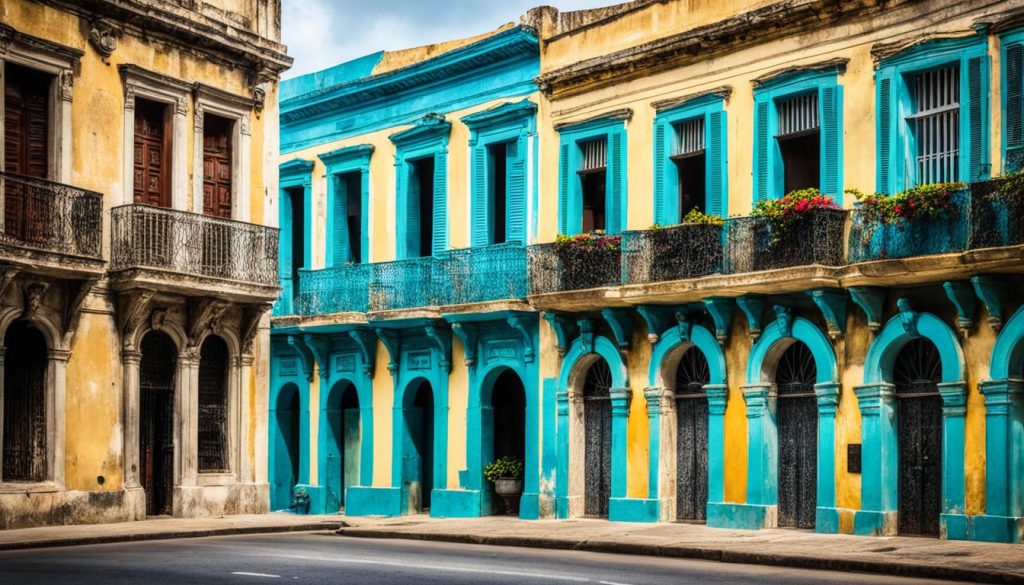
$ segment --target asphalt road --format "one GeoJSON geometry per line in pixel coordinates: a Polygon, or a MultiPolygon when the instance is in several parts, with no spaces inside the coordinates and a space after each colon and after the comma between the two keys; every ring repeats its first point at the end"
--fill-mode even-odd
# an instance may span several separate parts
{"type": "Polygon", "coordinates": [[[202,538],[0,552],[0,583],[24,585],[96,584],[189,585],[263,583],[356,584],[386,585],[390,584],[445,585],[483,583],[488,585],[559,584],[632,585],[748,583],[769,584],[781,583],[802,584],[839,583],[907,585],[929,581],[786,568],[622,555],[409,541],[345,538],[327,534],[277,534],[202,538]]]}

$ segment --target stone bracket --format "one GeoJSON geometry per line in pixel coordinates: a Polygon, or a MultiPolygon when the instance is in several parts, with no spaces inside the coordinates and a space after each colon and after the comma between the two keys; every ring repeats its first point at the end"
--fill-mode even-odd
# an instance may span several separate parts
{"type": "Polygon", "coordinates": [[[326,381],[330,375],[330,357],[329,353],[330,345],[329,339],[323,336],[309,333],[302,334],[302,340],[315,360],[318,366],[319,378],[326,381]]]}
{"type": "Polygon", "coordinates": [[[188,342],[191,347],[197,347],[200,339],[207,330],[217,332],[220,327],[220,320],[228,307],[228,303],[222,300],[206,297],[194,299],[189,299],[188,304],[190,323],[188,334],[188,342]]]}
{"type": "Polygon", "coordinates": [[[76,330],[80,319],[82,306],[84,305],[85,300],[98,283],[99,278],[91,278],[78,281],[76,290],[74,296],[67,306],[64,323],[63,340],[63,347],[70,348],[72,339],[76,330]]]}
{"type": "Polygon", "coordinates": [[[349,336],[353,339],[359,350],[363,363],[363,371],[367,376],[372,378],[375,366],[376,355],[377,347],[376,342],[377,340],[372,331],[365,329],[356,329],[349,332],[349,336]]]}
{"type": "Polygon", "coordinates": [[[787,306],[777,304],[772,306],[775,314],[775,321],[779,326],[781,336],[787,338],[792,337],[792,328],[793,318],[792,309],[787,306]]]}
{"type": "Polygon", "coordinates": [[[476,363],[479,331],[477,325],[473,323],[465,323],[457,322],[452,325],[452,331],[461,341],[463,345],[464,355],[464,362],[470,369],[474,368],[476,363]]]}
{"type": "Polygon", "coordinates": [[[137,289],[127,294],[121,295],[119,302],[119,327],[121,331],[123,340],[128,341],[135,327],[145,319],[149,310],[151,301],[156,292],[148,289],[137,289]]]}
{"type": "Polygon", "coordinates": [[[867,327],[870,333],[874,335],[882,328],[883,306],[886,294],[885,289],[874,287],[852,287],[848,289],[854,303],[865,313],[867,320],[867,327]]]}
{"type": "Polygon", "coordinates": [[[0,274],[0,297],[2,297],[10,284],[21,271],[20,268],[10,266],[4,268],[1,276],[0,274]]]}
{"type": "Polygon", "coordinates": [[[452,368],[451,357],[452,348],[451,329],[438,323],[432,323],[424,326],[424,332],[427,338],[438,352],[440,357],[440,367],[450,374],[452,368]]]}
{"type": "Polygon", "coordinates": [[[759,338],[762,332],[763,319],[764,301],[761,297],[754,295],[744,295],[736,298],[736,303],[747,318],[749,335],[754,342],[759,338]]]}
{"type": "Polygon", "coordinates": [[[1008,305],[1010,293],[1007,283],[998,277],[984,275],[971,277],[971,282],[978,297],[985,306],[989,316],[986,321],[998,334],[1004,322],[1003,313],[1008,305]]]}
{"type": "Polygon", "coordinates": [[[680,338],[681,342],[686,343],[690,341],[692,326],[692,322],[690,321],[688,312],[684,309],[680,309],[673,314],[676,321],[676,325],[680,338]]]}
{"type": "Polygon", "coordinates": [[[578,319],[579,337],[583,354],[594,352],[595,348],[595,340],[597,333],[597,325],[595,320],[587,318],[578,319]]]}
{"type": "Polygon", "coordinates": [[[254,304],[244,306],[242,310],[242,318],[240,334],[240,340],[242,347],[242,353],[248,355],[252,353],[254,340],[255,340],[260,322],[263,316],[271,308],[271,304],[254,304]]]}
{"type": "Polygon", "coordinates": [[[975,322],[976,302],[977,298],[970,283],[959,281],[947,281],[943,283],[943,288],[948,298],[955,308],[957,313],[957,324],[962,336],[967,337],[975,322]]]}
{"type": "Polygon", "coordinates": [[[630,348],[634,324],[632,309],[614,308],[606,308],[601,311],[601,315],[610,327],[616,339],[620,351],[625,352],[630,348]]]}
{"type": "Polygon", "coordinates": [[[374,330],[375,335],[385,347],[389,355],[389,360],[388,369],[392,376],[396,374],[400,366],[401,357],[400,350],[400,336],[398,332],[377,327],[374,330]]]}
{"type": "Polygon", "coordinates": [[[827,332],[830,339],[834,341],[840,338],[845,333],[848,296],[843,291],[830,289],[816,289],[807,292],[824,317],[827,325],[827,332]]]}
{"type": "Polygon", "coordinates": [[[532,363],[535,358],[535,354],[533,344],[533,340],[529,330],[529,324],[526,318],[521,315],[513,315],[508,317],[506,321],[511,328],[520,333],[523,341],[523,355],[525,363],[532,363]]]}
{"type": "Polygon", "coordinates": [[[287,335],[287,343],[295,352],[302,363],[302,368],[307,380],[312,382],[313,378],[313,366],[314,360],[309,348],[306,345],[296,334],[287,335]]]}
{"type": "Polygon", "coordinates": [[[43,298],[50,285],[49,281],[35,280],[25,284],[24,289],[24,299],[23,316],[27,319],[32,320],[36,318],[39,310],[43,304],[43,298]]]}
{"type": "Polygon", "coordinates": [[[731,299],[718,297],[704,299],[703,304],[713,320],[716,338],[721,346],[724,346],[728,339],[729,330],[733,309],[733,303],[731,299]]]}
{"type": "Polygon", "coordinates": [[[649,341],[653,344],[658,342],[661,336],[668,330],[672,323],[673,313],[670,307],[660,306],[641,305],[637,307],[637,312],[644,321],[647,328],[649,341]]]}
{"type": "Polygon", "coordinates": [[[897,306],[904,331],[909,335],[915,337],[919,337],[918,324],[919,314],[913,308],[909,298],[902,297],[897,300],[897,306]]]}
{"type": "Polygon", "coordinates": [[[577,335],[578,331],[578,325],[576,321],[568,315],[554,312],[545,312],[543,316],[546,321],[550,324],[556,335],[557,350],[560,357],[564,357],[571,343],[577,335]]]}

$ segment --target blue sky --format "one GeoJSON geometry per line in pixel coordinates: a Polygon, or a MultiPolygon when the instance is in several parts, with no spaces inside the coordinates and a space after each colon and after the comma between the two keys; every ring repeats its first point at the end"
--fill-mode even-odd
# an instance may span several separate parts
{"type": "Polygon", "coordinates": [[[616,0],[470,0],[283,0],[282,19],[282,37],[295,61],[293,67],[283,77],[288,78],[319,70],[380,50],[395,50],[479,34],[509,22],[516,22],[529,8],[547,3],[566,11],[616,4],[616,0]]]}

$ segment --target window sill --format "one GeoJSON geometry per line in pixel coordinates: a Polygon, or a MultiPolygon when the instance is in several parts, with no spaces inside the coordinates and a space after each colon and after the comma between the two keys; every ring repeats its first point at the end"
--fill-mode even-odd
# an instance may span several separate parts
{"type": "Polygon", "coordinates": [[[2,482],[0,485],[0,495],[11,494],[20,494],[55,493],[61,491],[61,487],[53,482],[2,482]]]}
{"type": "Polygon", "coordinates": [[[211,473],[199,473],[197,479],[197,485],[202,486],[214,486],[233,485],[237,483],[237,479],[235,474],[231,472],[213,472],[211,473]]]}

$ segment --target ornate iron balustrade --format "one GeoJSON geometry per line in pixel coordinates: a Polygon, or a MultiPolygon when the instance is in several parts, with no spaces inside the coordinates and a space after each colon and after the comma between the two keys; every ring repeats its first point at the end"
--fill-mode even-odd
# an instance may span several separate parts
{"type": "Polygon", "coordinates": [[[433,281],[434,260],[432,256],[371,264],[372,269],[369,291],[369,311],[382,311],[437,306],[438,302],[433,281]]]}
{"type": "Polygon", "coordinates": [[[966,249],[969,237],[970,216],[972,207],[970,194],[966,190],[952,195],[953,212],[949,216],[937,218],[923,218],[896,224],[883,223],[869,219],[866,213],[858,207],[851,212],[851,226],[849,240],[848,258],[851,263],[874,260],[903,258],[962,251],[966,249]]]}
{"type": "Polygon", "coordinates": [[[140,205],[125,205],[112,209],[112,248],[111,271],[140,268],[171,271],[194,276],[219,278],[274,287],[278,282],[278,229],[187,212],[140,205]]]}
{"type": "Polygon", "coordinates": [[[790,224],[786,230],[781,232],[765,217],[749,217],[733,218],[726,221],[727,242],[726,257],[726,271],[731,274],[812,265],[840,266],[846,263],[844,236],[847,212],[839,209],[817,209],[807,213],[806,217],[790,224]]]}
{"type": "Polygon", "coordinates": [[[685,224],[665,228],[624,232],[622,240],[622,267],[624,284],[640,284],[694,278],[723,272],[723,226],[703,224],[685,224]]]}
{"type": "Polygon", "coordinates": [[[589,247],[560,243],[529,245],[528,253],[529,294],[541,294],[598,288],[620,285],[622,276],[621,263],[621,247],[617,246],[613,248],[589,247]]]}
{"type": "Polygon", "coordinates": [[[316,270],[299,270],[298,291],[295,306],[295,313],[301,315],[317,315],[344,312],[367,312],[369,308],[369,290],[372,264],[359,264],[316,270]]]}
{"type": "Polygon", "coordinates": [[[968,244],[968,249],[1009,246],[1024,244],[1024,176],[1015,176],[975,183],[970,186],[969,225],[970,234],[968,244]]]}
{"type": "Polygon", "coordinates": [[[448,251],[437,258],[434,271],[434,284],[439,304],[450,305],[525,298],[527,294],[527,252],[523,245],[516,243],[508,243],[482,247],[475,247],[448,251]]]}
{"type": "Polygon", "coordinates": [[[4,221],[0,225],[0,242],[17,247],[98,260],[102,259],[102,194],[46,180],[0,171],[0,212],[4,221]]]}

